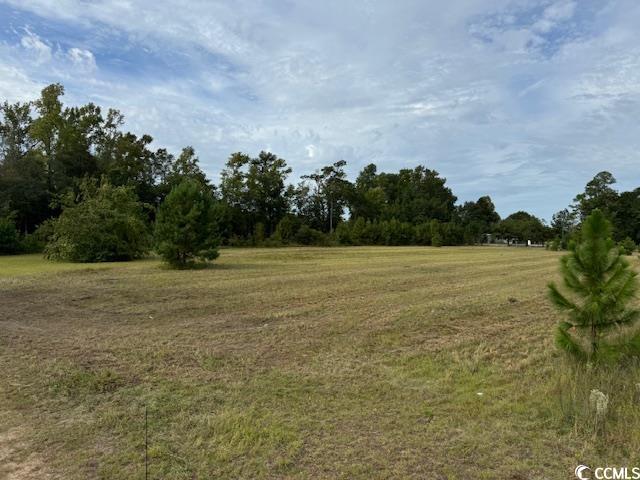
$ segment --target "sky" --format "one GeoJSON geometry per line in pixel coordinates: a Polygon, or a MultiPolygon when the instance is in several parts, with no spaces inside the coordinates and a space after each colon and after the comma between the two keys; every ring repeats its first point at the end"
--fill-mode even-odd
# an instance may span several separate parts
{"type": "Polygon", "coordinates": [[[126,130],[153,135],[155,148],[165,147],[178,154],[183,146],[193,145],[208,176],[216,181],[230,153],[240,151],[253,155],[268,149],[286,160],[294,170],[290,180],[344,158],[351,180],[369,162],[389,172],[422,164],[441,173],[461,202],[490,194],[501,216],[523,209],[549,221],[553,213],[567,206],[597,172],[606,169],[615,175],[620,191],[640,187],[640,2],[636,0],[376,0],[192,0],[184,3],[155,0],[0,0],[0,100],[21,101],[35,99],[43,87],[56,81],[64,84],[66,104],[94,103],[119,109],[126,117],[126,130]]]}

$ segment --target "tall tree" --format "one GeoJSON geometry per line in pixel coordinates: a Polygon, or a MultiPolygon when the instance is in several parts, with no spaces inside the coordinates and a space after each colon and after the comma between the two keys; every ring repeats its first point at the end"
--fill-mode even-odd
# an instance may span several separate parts
{"type": "Polygon", "coordinates": [[[340,160],[330,165],[325,166],[311,174],[302,176],[302,179],[307,181],[310,185],[303,184],[298,188],[299,205],[302,198],[306,197],[306,206],[299,209],[308,219],[313,227],[323,231],[333,232],[335,225],[341,221],[343,212],[351,197],[352,185],[346,178],[346,173],[344,169],[346,161],[340,160]]]}
{"type": "Polygon", "coordinates": [[[246,179],[247,175],[246,169],[251,160],[249,156],[240,152],[236,152],[231,155],[227,161],[224,168],[221,173],[220,190],[222,202],[222,219],[221,224],[222,234],[225,238],[229,238],[233,236],[247,236],[251,235],[253,228],[250,217],[248,195],[246,179]]]}
{"type": "Polygon", "coordinates": [[[396,219],[402,222],[420,223],[435,219],[442,222],[450,221],[455,210],[455,204],[456,198],[446,184],[446,179],[440,177],[438,173],[423,166],[419,166],[412,169],[403,169],[396,173],[376,173],[375,165],[368,165],[360,174],[356,181],[354,198],[352,202],[352,216],[363,216],[372,220],[387,220],[396,219]]]}
{"type": "Polygon", "coordinates": [[[287,165],[285,160],[270,152],[262,151],[257,157],[250,160],[246,177],[246,189],[249,208],[256,221],[264,225],[266,235],[271,235],[280,219],[289,211],[289,200],[285,194],[286,190],[285,181],[291,170],[287,165]]]}
{"type": "Polygon", "coordinates": [[[489,196],[484,196],[479,198],[476,202],[465,202],[458,210],[458,221],[464,229],[465,243],[474,243],[478,241],[482,235],[493,231],[496,225],[500,220],[500,216],[495,210],[495,206],[489,196]]]}
{"type": "Polygon", "coordinates": [[[62,85],[58,84],[53,84],[44,88],[41,93],[41,97],[33,103],[38,115],[32,122],[30,126],[29,135],[35,142],[35,146],[43,158],[46,169],[47,186],[49,192],[54,193],[59,191],[56,181],[58,174],[57,156],[61,130],[63,126],[62,111],[62,103],[60,98],[64,93],[64,89],[62,85]]]}
{"type": "Polygon", "coordinates": [[[22,103],[10,104],[5,101],[0,107],[0,164],[9,161],[16,161],[23,157],[33,146],[32,141],[28,135],[32,120],[30,103],[22,103]]]}
{"type": "Polygon", "coordinates": [[[549,238],[549,230],[540,219],[524,211],[520,211],[510,215],[500,222],[496,230],[504,236],[517,239],[525,242],[529,240],[533,242],[543,242],[549,238]]]}
{"type": "Polygon", "coordinates": [[[617,240],[621,240],[627,237],[631,238],[636,243],[640,243],[640,187],[634,190],[620,193],[613,209],[614,236],[617,240]]]}
{"type": "Polygon", "coordinates": [[[560,238],[564,246],[568,237],[575,229],[577,224],[576,217],[576,212],[566,208],[555,213],[552,217],[551,226],[556,236],[560,238]]]}
{"type": "Polygon", "coordinates": [[[42,158],[33,148],[33,142],[28,133],[32,123],[31,112],[31,105],[27,103],[18,103],[11,105],[6,102],[0,106],[0,211],[5,210],[12,213],[12,217],[23,232],[30,232],[40,223],[48,217],[50,212],[49,205],[51,199],[47,186],[46,172],[42,158]]]}
{"type": "Polygon", "coordinates": [[[98,175],[98,164],[94,155],[96,142],[99,138],[103,120],[101,114],[100,108],[90,103],[85,106],[65,108],[62,112],[57,149],[54,160],[57,166],[55,179],[57,191],[62,191],[72,186],[74,179],[98,175]]]}
{"type": "Polygon", "coordinates": [[[612,207],[616,202],[619,194],[612,187],[617,181],[609,171],[602,171],[595,175],[594,178],[587,183],[584,192],[577,195],[574,200],[575,204],[574,206],[583,222],[589,214],[597,208],[608,218],[612,218],[612,207]]]}

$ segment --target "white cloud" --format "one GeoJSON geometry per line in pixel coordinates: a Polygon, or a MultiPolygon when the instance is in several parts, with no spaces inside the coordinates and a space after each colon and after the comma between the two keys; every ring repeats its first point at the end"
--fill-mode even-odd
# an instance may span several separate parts
{"type": "Polygon", "coordinates": [[[39,36],[35,34],[28,29],[25,29],[26,34],[22,36],[20,43],[23,48],[32,55],[36,63],[39,64],[45,63],[50,61],[52,57],[52,51],[51,47],[42,41],[39,36]]]}
{"type": "Polygon", "coordinates": [[[95,58],[92,52],[88,50],[75,47],[68,49],[67,54],[69,58],[74,65],[75,66],[83,69],[92,70],[96,68],[96,63],[95,58]]]}

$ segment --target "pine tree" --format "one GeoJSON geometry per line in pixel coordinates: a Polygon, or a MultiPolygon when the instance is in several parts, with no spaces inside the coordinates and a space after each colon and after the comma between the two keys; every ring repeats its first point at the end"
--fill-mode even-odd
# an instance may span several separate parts
{"type": "Polygon", "coordinates": [[[157,217],[155,233],[157,245],[157,252],[172,266],[178,268],[184,268],[195,265],[198,261],[212,260],[218,257],[218,240],[214,215],[214,202],[211,191],[195,180],[186,178],[175,187],[160,206],[157,217]]]}
{"type": "Polygon", "coordinates": [[[628,305],[634,298],[638,288],[636,273],[630,267],[611,238],[612,226],[600,210],[595,210],[584,222],[582,228],[582,240],[570,253],[561,259],[561,271],[565,288],[570,292],[569,296],[562,293],[554,283],[549,283],[549,296],[554,305],[562,312],[566,313],[567,318],[559,324],[556,338],[558,346],[581,360],[600,360],[606,358],[616,358],[623,354],[640,353],[640,311],[628,305]]]}

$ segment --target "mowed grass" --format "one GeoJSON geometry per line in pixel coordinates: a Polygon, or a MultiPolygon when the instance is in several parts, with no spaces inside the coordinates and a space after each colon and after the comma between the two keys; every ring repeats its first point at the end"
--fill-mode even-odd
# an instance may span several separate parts
{"type": "Polygon", "coordinates": [[[155,260],[97,266],[53,264],[33,256],[0,258],[0,478],[121,479],[144,478],[144,409],[148,411],[148,458],[150,479],[291,478],[571,479],[576,465],[640,465],[639,369],[627,368],[619,380],[607,375],[573,374],[553,344],[553,328],[559,318],[546,300],[546,282],[556,278],[559,254],[535,249],[483,248],[356,247],[348,248],[226,249],[211,269],[172,272],[155,260]],[[610,419],[596,430],[584,404],[592,387],[610,394],[610,419]]]}

